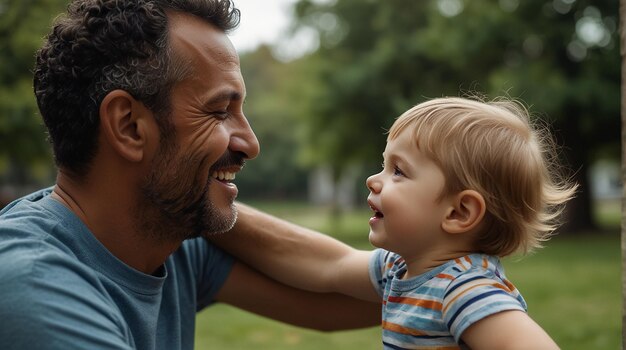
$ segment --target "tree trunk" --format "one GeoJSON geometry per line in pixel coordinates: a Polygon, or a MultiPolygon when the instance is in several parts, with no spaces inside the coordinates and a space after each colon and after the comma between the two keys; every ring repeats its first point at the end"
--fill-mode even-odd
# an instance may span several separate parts
{"type": "Polygon", "coordinates": [[[588,232],[596,230],[597,226],[593,218],[593,211],[590,181],[589,180],[589,150],[591,146],[586,140],[576,122],[580,117],[575,107],[566,107],[563,114],[576,117],[571,120],[565,120],[558,124],[556,130],[559,131],[555,134],[558,144],[566,146],[564,154],[565,157],[564,162],[574,173],[574,180],[579,186],[576,196],[568,202],[564,215],[563,224],[558,231],[561,233],[588,232]]]}
{"type": "Polygon", "coordinates": [[[574,180],[579,186],[576,197],[569,201],[564,214],[563,225],[559,227],[558,232],[563,233],[571,233],[595,231],[597,227],[593,217],[593,206],[591,192],[591,187],[589,181],[587,163],[572,163],[575,164],[582,164],[576,173],[574,180]]]}
{"type": "Polygon", "coordinates": [[[626,134],[626,22],[626,0],[620,0],[619,14],[620,22],[620,51],[622,59],[621,80],[621,110],[622,132],[621,136],[622,140],[622,185],[623,189],[622,196],[622,209],[621,232],[622,280],[622,347],[626,346],[626,274],[626,227],[625,223],[626,219],[626,134]]]}

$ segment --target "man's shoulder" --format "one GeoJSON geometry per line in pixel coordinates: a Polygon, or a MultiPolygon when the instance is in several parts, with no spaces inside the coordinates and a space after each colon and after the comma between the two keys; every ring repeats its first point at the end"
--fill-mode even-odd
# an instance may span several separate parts
{"type": "MultiPolygon", "coordinates": [[[[90,329],[83,324],[87,320],[92,323],[107,324],[111,330],[120,329],[123,321],[119,311],[101,282],[97,272],[77,259],[71,252],[52,240],[28,235],[20,236],[14,232],[14,238],[0,241],[0,317],[13,321],[0,328],[0,348],[8,342],[12,344],[22,344],[16,348],[26,348],[29,343],[35,347],[58,348],[41,342],[44,338],[60,340],[72,339],[74,337],[63,338],[59,327],[70,329],[90,329]]],[[[0,235],[9,232],[0,230],[0,235]]]]}
{"type": "MultiPolygon", "coordinates": [[[[95,272],[83,263],[65,246],[53,238],[45,236],[45,230],[41,230],[42,234],[37,234],[19,229],[0,229],[0,235],[5,236],[0,239],[0,304],[5,294],[16,292],[26,296],[32,293],[40,293],[44,294],[49,291],[66,288],[80,289],[81,284],[94,284],[95,272]],[[22,288],[27,289],[28,293],[23,292],[22,288]]],[[[33,232],[41,229],[33,225],[33,232]]]]}
{"type": "Polygon", "coordinates": [[[8,212],[12,210],[17,206],[22,205],[26,203],[35,203],[48,196],[52,191],[54,187],[48,187],[36,191],[32,193],[23,196],[12,201],[3,208],[1,208],[0,212],[0,216],[1,216],[8,212]]]}
{"type": "Polygon", "coordinates": [[[79,261],[71,247],[67,245],[68,237],[77,236],[63,219],[51,206],[55,205],[49,197],[51,187],[34,193],[12,202],[0,215],[0,301],[10,293],[18,293],[25,298],[34,293],[45,293],[66,288],[80,289],[82,284],[93,284],[95,273],[87,266],[79,261]]]}
{"type": "Polygon", "coordinates": [[[0,349],[7,345],[20,349],[33,348],[46,348],[55,349],[78,347],[99,339],[110,339],[123,344],[125,340],[127,327],[121,312],[102,282],[97,273],[71,255],[43,241],[23,241],[17,246],[0,246],[0,301],[0,318],[12,321],[0,328],[0,349]]]}
{"type": "Polygon", "coordinates": [[[13,201],[0,211],[0,242],[13,239],[23,238],[27,236],[33,237],[37,235],[50,231],[50,228],[57,225],[60,220],[58,216],[54,214],[54,203],[49,197],[52,188],[48,188],[33,193],[13,201]]]}

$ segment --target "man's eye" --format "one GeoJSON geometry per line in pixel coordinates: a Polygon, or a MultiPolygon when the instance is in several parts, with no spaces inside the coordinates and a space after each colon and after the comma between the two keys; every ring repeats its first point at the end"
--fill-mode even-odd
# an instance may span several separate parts
{"type": "Polygon", "coordinates": [[[227,111],[219,111],[211,113],[211,116],[221,120],[223,120],[227,119],[230,115],[231,114],[227,111]]]}
{"type": "Polygon", "coordinates": [[[394,168],[394,175],[397,176],[404,176],[404,174],[397,166],[395,167],[394,168]]]}

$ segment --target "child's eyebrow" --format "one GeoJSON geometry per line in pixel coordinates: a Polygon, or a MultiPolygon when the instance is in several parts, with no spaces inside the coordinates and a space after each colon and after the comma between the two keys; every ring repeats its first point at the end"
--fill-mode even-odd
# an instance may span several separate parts
{"type": "Polygon", "coordinates": [[[396,164],[401,167],[413,164],[406,158],[400,155],[391,153],[388,158],[389,159],[385,158],[391,163],[396,164]]]}

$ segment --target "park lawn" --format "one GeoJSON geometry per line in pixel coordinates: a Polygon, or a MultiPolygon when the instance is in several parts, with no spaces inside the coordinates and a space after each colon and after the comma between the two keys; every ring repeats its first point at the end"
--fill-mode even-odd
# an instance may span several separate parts
{"type": "MultiPolygon", "coordinates": [[[[504,259],[508,277],[523,294],[529,306],[529,313],[553,338],[564,349],[576,350],[589,349],[621,350],[621,270],[619,229],[615,228],[613,233],[591,233],[584,235],[572,235],[560,234],[547,243],[546,247],[531,255],[521,258],[516,257],[504,259]]],[[[312,331],[286,325],[256,316],[225,305],[218,304],[203,311],[197,316],[196,349],[244,349],[267,350],[295,349],[356,350],[381,349],[380,330],[376,327],[362,330],[327,333],[312,331]]],[[[335,237],[356,247],[368,248],[367,235],[369,211],[363,210],[348,213],[338,220],[331,219],[327,210],[298,204],[278,205],[254,204],[272,213],[309,227],[327,232],[333,232],[335,237]]]]}

